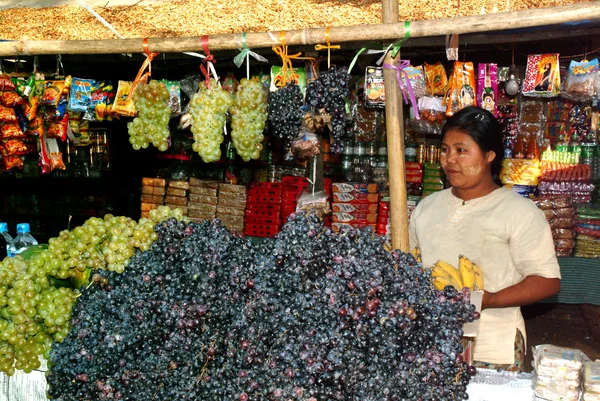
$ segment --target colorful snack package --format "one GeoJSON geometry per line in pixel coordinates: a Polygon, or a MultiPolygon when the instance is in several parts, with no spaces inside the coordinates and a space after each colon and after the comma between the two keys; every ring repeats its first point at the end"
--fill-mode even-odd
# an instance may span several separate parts
{"type": "Polygon", "coordinates": [[[16,92],[12,91],[5,91],[0,94],[0,103],[5,106],[14,108],[16,106],[24,103],[24,102],[21,96],[19,96],[16,92]]]}
{"type": "Polygon", "coordinates": [[[32,136],[40,137],[43,135],[44,131],[44,123],[42,117],[38,117],[31,121],[30,121],[27,127],[26,134],[32,136]]]}
{"type": "Polygon", "coordinates": [[[0,91],[14,91],[16,88],[13,82],[12,81],[10,76],[1,73],[0,78],[0,91]]]}
{"type": "Polygon", "coordinates": [[[498,95],[498,68],[497,64],[487,64],[479,63],[478,68],[477,102],[478,106],[491,112],[496,118],[498,115],[497,103],[498,95]]]}
{"type": "Polygon", "coordinates": [[[66,167],[63,161],[62,157],[62,153],[61,153],[56,139],[50,138],[46,138],[46,146],[52,167],[52,170],[58,169],[62,170],[66,170],[66,167]]]}
{"type": "Polygon", "coordinates": [[[438,63],[432,65],[424,63],[426,86],[427,93],[431,95],[446,95],[446,88],[448,85],[448,81],[445,69],[441,62],[436,62],[438,63]]]}
{"type": "Polygon", "coordinates": [[[40,156],[38,164],[41,169],[42,174],[47,174],[53,171],[53,164],[48,151],[47,142],[47,138],[45,134],[39,138],[40,147],[39,156],[40,156]]]}
{"type": "Polygon", "coordinates": [[[48,123],[47,132],[47,138],[53,138],[60,139],[61,141],[65,141],[67,137],[68,113],[65,113],[65,115],[61,121],[52,121],[48,123]]]}
{"type": "Polygon", "coordinates": [[[41,96],[41,104],[44,105],[57,107],[60,100],[65,89],[66,85],[65,81],[44,81],[42,85],[41,96]]]}
{"type": "Polygon", "coordinates": [[[365,75],[365,86],[364,90],[365,98],[365,106],[368,107],[381,108],[385,107],[385,87],[383,69],[382,67],[367,67],[365,75]]]}
{"type": "Polygon", "coordinates": [[[76,145],[79,146],[85,146],[91,144],[91,138],[89,132],[89,121],[81,121],[79,128],[79,136],[77,137],[77,141],[76,145]]]}
{"type": "Polygon", "coordinates": [[[7,122],[17,122],[17,118],[14,110],[15,109],[2,106],[0,106],[0,121],[7,122]]]}
{"type": "Polygon", "coordinates": [[[2,155],[3,157],[8,156],[21,156],[28,153],[28,149],[26,145],[22,141],[18,139],[9,139],[2,141],[3,154],[2,155]]]}
{"type": "Polygon", "coordinates": [[[415,97],[418,99],[423,97],[427,94],[426,87],[425,78],[422,65],[415,67],[408,67],[403,70],[407,75],[415,97]]]}
{"type": "Polygon", "coordinates": [[[97,85],[96,81],[89,79],[73,78],[71,85],[69,99],[69,111],[84,112],[90,107],[92,101],[91,96],[92,92],[96,89],[97,85]]]}
{"type": "Polygon", "coordinates": [[[130,117],[136,116],[136,110],[133,102],[133,98],[130,94],[132,85],[132,82],[126,81],[119,81],[117,92],[115,97],[115,101],[112,108],[112,114],[130,117]]]}
{"type": "Polygon", "coordinates": [[[537,97],[552,97],[557,96],[560,92],[560,77],[559,54],[542,54],[540,55],[529,55],[528,58],[525,79],[523,82],[522,91],[523,95],[537,97]]]}
{"type": "Polygon", "coordinates": [[[37,115],[39,103],[39,97],[37,96],[32,96],[28,97],[24,104],[23,108],[25,117],[27,120],[31,121],[35,119],[37,115]]]}
{"type": "MultiPolygon", "coordinates": [[[[175,81],[170,81],[164,80],[165,83],[168,89],[170,94],[169,105],[172,111],[172,116],[176,116],[182,113],[181,104],[181,91],[179,82],[175,81]]],[[[235,87],[236,89],[239,84],[239,81],[235,87]]],[[[227,83],[227,76],[225,81],[227,83]]]]}
{"type": "Polygon", "coordinates": [[[2,158],[4,165],[5,172],[15,168],[18,169],[22,169],[24,165],[22,158],[18,156],[7,156],[2,158]]]}
{"type": "Polygon", "coordinates": [[[107,108],[107,103],[109,94],[113,89],[112,83],[109,81],[104,82],[99,82],[94,90],[91,94],[91,102],[89,106],[85,112],[82,118],[88,121],[102,121],[106,119],[108,115],[107,108]]]}
{"type": "Polygon", "coordinates": [[[596,86],[596,82],[599,78],[597,72],[600,70],[598,58],[594,59],[595,60],[581,62],[571,61],[568,74],[563,84],[562,96],[571,100],[583,102],[591,100],[595,93],[596,86]]]}
{"type": "Polygon", "coordinates": [[[474,67],[472,62],[462,62],[456,61],[454,65],[451,86],[447,94],[447,102],[446,115],[450,117],[450,116],[466,107],[476,105],[475,84],[474,67]]]}
{"type": "Polygon", "coordinates": [[[21,139],[25,138],[25,135],[20,127],[18,123],[4,123],[0,128],[0,138],[4,140],[9,139],[21,139]]]}
{"type": "MultiPolygon", "coordinates": [[[[234,72],[230,72],[225,76],[222,87],[232,96],[234,96],[235,92],[236,92],[239,85],[239,81],[236,78],[234,72]]],[[[166,82],[168,88],[168,81],[164,81],[166,82]]]]}

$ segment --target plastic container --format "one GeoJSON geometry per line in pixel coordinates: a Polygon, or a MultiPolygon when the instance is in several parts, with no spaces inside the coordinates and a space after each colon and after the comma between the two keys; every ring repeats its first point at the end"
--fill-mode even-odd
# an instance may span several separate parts
{"type": "Polygon", "coordinates": [[[10,253],[12,257],[13,257],[21,253],[28,248],[32,246],[38,245],[37,241],[30,233],[30,227],[28,223],[18,223],[17,226],[17,235],[12,244],[10,248],[11,252],[10,253]]]}
{"type": "MultiPolygon", "coordinates": [[[[13,242],[13,238],[10,235],[8,231],[8,224],[5,222],[0,222],[0,234],[4,237],[6,244],[6,255],[10,256],[11,254],[10,248],[13,242]]],[[[3,255],[3,253],[0,254],[3,255]]],[[[1,257],[0,260],[2,259],[1,257]]]]}

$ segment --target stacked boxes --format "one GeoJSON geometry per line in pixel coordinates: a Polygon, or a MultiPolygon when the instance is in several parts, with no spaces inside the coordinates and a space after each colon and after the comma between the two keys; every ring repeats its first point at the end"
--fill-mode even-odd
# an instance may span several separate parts
{"type": "Polygon", "coordinates": [[[211,220],[216,217],[218,198],[217,196],[219,183],[216,181],[210,181],[191,178],[188,199],[188,217],[196,221],[207,220],[211,220]]]}
{"type": "Polygon", "coordinates": [[[244,213],[246,205],[247,194],[247,190],[246,186],[229,184],[219,183],[218,188],[217,216],[222,222],[231,232],[240,233],[244,232],[244,213]]]}
{"type": "MultiPolygon", "coordinates": [[[[391,245],[391,223],[390,202],[389,197],[385,197],[380,201],[379,206],[378,218],[377,227],[377,235],[386,237],[386,242],[391,245]]],[[[415,209],[419,202],[420,198],[421,197],[417,196],[409,195],[407,201],[407,209],[409,221],[412,213],[415,209]]]]}
{"type": "Polygon", "coordinates": [[[252,185],[248,193],[245,215],[245,225],[244,234],[248,236],[263,237],[272,237],[281,230],[282,222],[282,195],[283,183],[257,183],[252,185]]]}
{"type": "Polygon", "coordinates": [[[424,166],[423,163],[409,162],[405,162],[405,176],[407,188],[407,194],[420,196],[422,191],[423,185],[424,166]]]}
{"type": "Polygon", "coordinates": [[[142,181],[141,210],[141,217],[148,218],[150,210],[155,209],[164,204],[164,197],[166,193],[166,180],[157,178],[143,178],[142,181]]]}
{"type": "Polygon", "coordinates": [[[165,205],[172,209],[178,208],[182,210],[184,216],[187,216],[188,212],[188,200],[187,193],[190,186],[189,182],[181,180],[172,180],[168,182],[168,186],[166,192],[165,201],[165,205]]]}
{"type": "Polygon", "coordinates": [[[332,227],[335,232],[339,231],[342,227],[347,226],[358,228],[362,228],[371,227],[375,232],[378,219],[378,212],[379,190],[377,184],[354,183],[332,183],[333,196],[332,211],[332,227]]]}

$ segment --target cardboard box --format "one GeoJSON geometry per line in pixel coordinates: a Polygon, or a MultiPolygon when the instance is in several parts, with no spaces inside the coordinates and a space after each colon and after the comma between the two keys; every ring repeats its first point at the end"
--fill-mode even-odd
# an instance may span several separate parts
{"type": "Polygon", "coordinates": [[[376,230],[376,224],[368,224],[348,223],[341,223],[337,222],[339,223],[332,223],[332,228],[334,232],[338,232],[344,227],[349,227],[362,229],[367,227],[371,227],[374,233],[376,230]]]}
{"type": "Polygon", "coordinates": [[[166,191],[166,195],[171,196],[186,197],[187,195],[187,190],[183,189],[176,188],[172,187],[168,187],[166,191]]]}
{"type": "Polygon", "coordinates": [[[188,211],[195,210],[202,212],[211,213],[216,213],[217,207],[216,205],[206,204],[202,203],[188,202],[188,211]]]}
{"type": "Polygon", "coordinates": [[[353,183],[332,183],[332,190],[335,194],[335,192],[352,192],[373,193],[378,193],[378,185],[373,183],[368,184],[366,183],[353,183]]]}
{"type": "Polygon", "coordinates": [[[187,206],[188,199],[187,197],[171,196],[166,196],[165,199],[165,203],[168,204],[176,205],[181,206],[187,206]]]}
{"type": "Polygon", "coordinates": [[[242,209],[246,208],[247,202],[244,200],[236,200],[219,198],[218,203],[219,206],[223,206],[232,207],[240,209],[242,209]]]}
{"type": "Polygon", "coordinates": [[[220,215],[244,216],[244,209],[240,209],[229,207],[218,205],[217,208],[217,214],[220,215]]]}
{"type": "Polygon", "coordinates": [[[199,210],[195,210],[189,209],[188,212],[188,217],[197,219],[206,220],[211,220],[215,218],[215,214],[210,212],[204,212],[199,210]]]}
{"type": "Polygon", "coordinates": [[[351,212],[374,213],[378,212],[378,204],[364,204],[342,203],[332,203],[332,211],[334,212],[353,213],[351,212]]]}
{"type": "Polygon", "coordinates": [[[377,223],[378,215],[377,213],[364,213],[358,212],[344,213],[334,212],[332,215],[332,222],[347,223],[375,224],[377,223]]]}
{"type": "Polygon", "coordinates": [[[247,197],[245,193],[240,193],[223,191],[219,190],[218,198],[220,199],[241,200],[245,201],[247,197]]]}
{"type": "Polygon", "coordinates": [[[216,206],[218,203],[218,198],[213,196],[209,196],[201,195],[190,194],[189,197],[189,202],[196,203],[201,203],[205,204],[214,205],[216,206]]]}
{"type": "Polygon", "coordinates": [[[219,186],[219,192],[224,192],[239,193],[244,194],[248,191],[247,190],[246,186],[241,185],[237,185],[220,183],[219,186]]]}
{"type": "Polygon", "coordinates": [[[169,181],[168,186],[171,188],[185,189],[185,190],[189,189],[190,185],[189,182],[181,180],[171,180],[173,181],[169,181]]]}
{"type": "Polygon", "coordinates": [[[141,202],[144,203],[150,203],[163,205],[163,197],[161,196],[154,195],[142,194],[141,197],[141,202]]]}

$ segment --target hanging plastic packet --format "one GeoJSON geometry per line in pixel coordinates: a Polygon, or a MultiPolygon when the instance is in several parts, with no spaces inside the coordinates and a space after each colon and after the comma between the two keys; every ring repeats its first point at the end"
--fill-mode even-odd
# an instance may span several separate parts
{"type": "Polygon", "coordinates": [[[23,106],[24,115],[27,120],[31,121],[35,119],[37,115],[39,103],[39,97],[36,95],[30,95],[25,102],[23,106]]]}
{"type": "Polygon", "coordinates": [[[0,78],[0,91],[15,91],[16,87],[12,81],[10,76],[1,73],[0,78]]]}
{"type": "Polygon", "coordinates": [[[44,123],[42,118],[40,117],[36,117],[28,123],[26,133],[27,135],[32,136],[40,137],[43,135],[44,129],[44,123]]]}
{"type": "Polygon", "coordinates": [[[311,157],[321,153],[321,144],[319,138],[310,127],[316,128],[312,115],[309,112],[304,119],[298,137],[291,142],[291,151],[295,160],[301,162],[307,160],[311,157]]]}
{"type": "Polygon", "coordinates": [[[444,121],[446,108],[442,105],[442,99],[438,97],[428,96],[419,99],[418,107],[422,119],[434,123],[441,123],[444,121]]]}
{"type": "Polygon", "coordinates": [[[498,68],[497,64],[489,64],[479,63],[478,68],[477,104],[480,107],[492,113],[496,118],[498,115],[497,101],[498,99],[498,68]]]}
{"type": "Polygon", "coordinates": [[[0,106],[0,122],[17,122],[17,118],[14,110],[15,109],[2,106],[0,106]]]}
{"type": "Polygon", "coordinates": [[[26,145],[19,139],[10,139],[2,141],[2,157],[9,156],[20,156],[24,155],[28,153],[28,149],[26,145]]]}
{"type": "Polygon", "coordinates": [[[61,121],[52,121],[48,123],[47,132],[47,137],[50,138],[60,139],[62,141],[66,141],[67,137],[68,113],[66,113],[61,121]]]}
{"type": "Polygon", "coordinates": [[[25,166],[24,165],[22,158],[18,156],[9,156],[5,157],[1,157],[4,164],[4,171],[8,171],[12,169],[21,169],[25,166]]]}
{"type": "Polygon", "coordinates": [[[385,108],[385,94],[384,71],[382,67],[370,66],[366,68],[364,89],[365,101],[365,106],[371,108],[385,108]]]}
{"type": "Polygon", "coordinates": [[[181,107],[181,92],[180,83],[176,81],[163,80],[169,91],[170,97],[169,102],[169,106],[171,109],[171,117],[179,116],[182,110],[181,107]]]}
{"type": "Polygon", "coordinates": [[[97,82],[95,87],[91,93],[91,102],[82,117],[83,120],[92,121],[104,121],[110,115],[110,111],[108,108],[109,97],[113,89],[112,83],[109,81],[104,82],[97,82]]]}
{"type": "Polygon", "coordinates": [[[13,108],[24,103],[23,98],[13,91],[5,91],[0,94],[0,103],[5,106],[13,108]]]}
{"type": "Polygon", "coordinates": [[[44,81],[41,85],[41,104],[47,106],[52,106],[57,107],[60,100],[62,96],[63,91],[66,87],[64,79],[63,81],[44,81]]]}
{"type": "Polygon", "coordinates": [[[560,92],[560,77],[559,54],[542,54],[540,55],[529,55],[528,58],[525,79],[523,83],[522,90],[523,95],[535,97],[552,97],[557,96],[560,92]]]}
{"type": "Polygon", "coordinates": [[[38,164],[41,170],[42,174],[47,174],[53,171],[53,164],[51,158],[49,154],[47,143],[47,139],[46,135],[42,135],[39,140],[40,149],[39,150],[39,160],[38,164]]]}
{"type": "Polygon", "coordinates": [[[474,67],[472,62],[460,62],[455,62],[451,85],[447,95],[447,102],[446,115],[449,117],[466,107],[476,105],[474,67]]]}
{"type": "Polygon", "coordinates": [[[132,82],[128,81],[119,81],[118,86],[117,92],[115,97],[115,101],[112,108],[112,113],[115,115],[125,116],[128,117],[132,117],[136,115],[136,111],[135,107],[131,93],[132,82]]]}
{"type": "Polygon", "coordinates": [[[598,77],[598,71],[600,70],[598,58],[590,61],[585,60],[580,62],[575,61],[571,61],[567,76],[564,81],[561,96],[571,100],[582,102],[590,101],[595,94],[598,77]]]}
{"type": "Polygon", "coordinates": [[[4,123],[0,128],[0,137],[2,140],[11,139],[24,139],[26,136],[20,127],[18,123],[4,123]]]}
{"type": "Polygon", "coordinates": [[[441,62],[436,62],[438,63],[431,65],[424,62],[424,67],[426,84],[426,88],[427,94],[434,95],[446,95],[446,88],[448,85],[448,81],[445,69],[441,62]]]}
{"type": "Polygon", "coordinates": [[[406,73],[413,91],[415,98],[419,99],[423,97],[427,94],[426,90],[426,86],[424,73],[422,65],[415,67],[410,67],[404,68],[404,72],[406,73]]]}
{"type": "Polygon", "coordinates": [[[61,170],[66,170],[66,167],[62,158],[62,154],[60,151],[57,140],[53,138],[45,138],[46,146],[51,163],[52,167],[52,170],[60,169],[61,170]]]}
{"type": "Polygon", "coordinates": [[[72,84],[70,89],[69,102],[69,110],[75,112],[84,112],[90,107],[91,101],[91,94],[95,89],[97,85],[95,80],[90,79],[72,78],[72,84]]]}
{"type": "Polygon", "coordinates": [[[294,84],[298,85],[300,89],[303,96],[305,95],[307,84],[307,77],[306,70],[302,67],[284,70],[282,66],[272,66],[271,71],[271,80],[270,91],[273,92],[277,90],[280,86],[278,85],[282,82],[287,82],[287,84],[294,84]],[[286,79],[284,80],[283,74],[286,73],[286,79]]]}
{"type": "Polygon", "coordinates": [[[234,73],[233,72],[229,72],[225,77],[223,81],[222,88],[224,89],[233,97],[235,94],[239,85],[239,81],[236,78],[234,73]]]}

